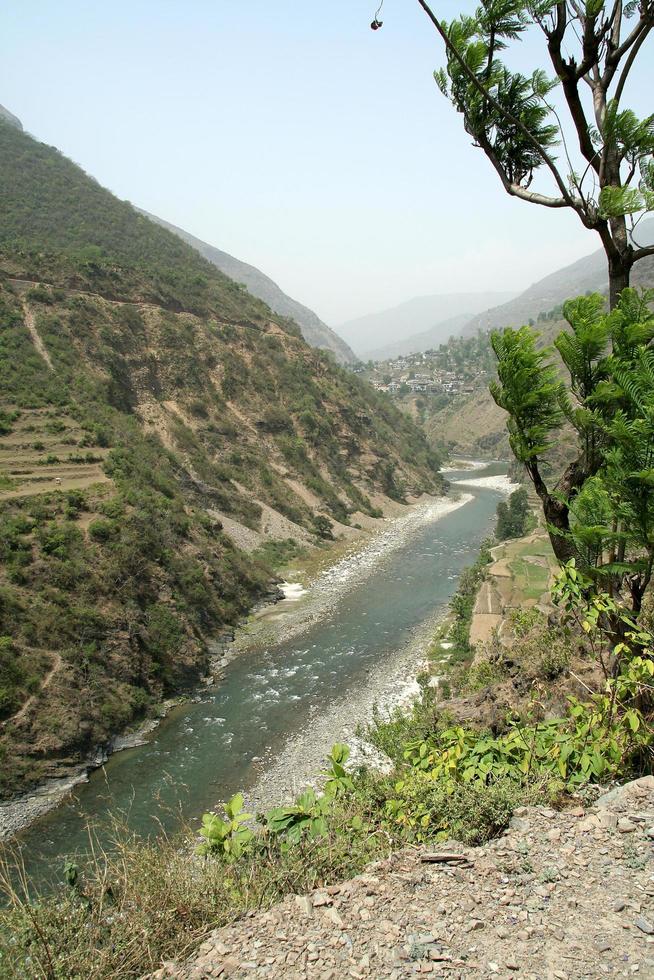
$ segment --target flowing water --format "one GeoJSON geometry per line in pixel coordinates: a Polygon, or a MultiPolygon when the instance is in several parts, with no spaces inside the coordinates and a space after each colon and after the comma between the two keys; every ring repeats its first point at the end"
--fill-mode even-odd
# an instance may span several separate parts
{"type": "MultiPolygon", "coordinates": [[[[474,561],[481,541],[492,528],[496,506],[503,492],[488,486],[461,487],[473,497],[468,503],[413,532],[402,546],[394,550],[361,582],[335,601],[330,613],[298,637],[255,652],[241,654],[226,667],[218,685],[203,689],[199,700],[174,709],[144,745],[116,754],[63,804],[36,822],[21,836],[29,877],[44,884],[51,875],[60,876],[65,856],[84,850],[88,840],[85,828],[88,822],[103,823],[110,813],[122,813],[132,830],[145,835],[161,827],[172,831],[183,817],[190,820],[256,780],[260,758],[274,756],[288,740],[305,732],[314,718],[337,699],[352,697],[356,709],[356,692],[370,680],[370,675],[405,646],[414,630],[446,606],[462,569],[474,561]]],[[[448,472],[451,481],[506,474],[504,464],[490,464],[473,472],[448,472]]]]}

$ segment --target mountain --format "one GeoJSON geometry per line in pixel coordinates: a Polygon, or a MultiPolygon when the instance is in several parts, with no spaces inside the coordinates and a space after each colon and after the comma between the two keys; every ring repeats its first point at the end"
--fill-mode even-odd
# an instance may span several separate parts
{"type": "Polygon", "coordinates": [[[470,320],[470,313],[456,315],[423,332],[369,352],[369,359],[376,361],[382,361],[425,351],[437,348],[449,338],[458,336],[470,320]]]}
{"type": "Polygon", "coordinates": [[[58,152],[0,119],[0,515],[0,790],[5,796],[47,777],[66,773],[173,692],[210,670],[209,652],[218,637],[270,589],[275,563],[362,522],[374,525],[389,500],[442,489],[439,462],[421,431],[386,398],[303,340],[297,325],[273,312],[178,237],[116,198],[58,152]]]}
{"type": "Polygon", "coordinates": [[[427,343],[427,347],[434,347],[447,340],[453,330],[452,321],[464,315],[469,318],[492,303],[503,302],[514,294],[508,293],[480,292],[423,296],[412,299],[396,307],[348,321],[337,328],[339,333],[362,359],[382,359],[390,355],[385,352],[391,347],[394,354],[411,353],[427,348],[415,345],[427,343]]]}
{"type": "Polygon", "coordinates": [[[0,119],[1,119],[17,128],[17,129],[22,130],[23,128],[21,121],[17,117],[7,110],[4,106],[0,105],[0,119]]]}
{"type": "MultiPolygon", "coordinates": [[[[487,311],[467,325],[461,338],[471,338],[488,329],[500,329],[506,326],[518,326],[533,320],[539,336],[539,346],[551,345],[560,332],[570,327],[562,317],[561,306],[565,300],[589,291],[608,292],[605,252],[600,250],[541,280],[511,302],[487,311]]],[[[485,381],[471,393],[459,393],[449,404],[432,413],[425,423],[425,429],[433,444],[457,453],[512,459],[506,427],[506,414],[495,405],[485,381]]],[[[635,287],[654,288],[654,256],[637,262],[632,271],[631,282],[635,287]]],[[[654,242],[654,218],[640,223],[637,236],[640,245],[654,242]]],[[[555,469],[570,438],[570,433],[564,429],[552,454],[552,463],[555,469]]],[[[479,362],[471,362],[468,367],[474,370],[479,362]]],[[[485,338],[489,349],[491,338],[485,338]]]]}
{"type": "MultiPolygon", "coordinates": [[[[500,329],[506,326],[519,326],[532,320],[536,321],[539,315],[554,310],[569,298],[589,292],[608,292],[606,257],[602,248],[547,276],[531,286],[518,296],[503,304],[487,309],[470,319],[463,331],[464,336],[474,335],[478,330],[500,329]]],[[[650,257],[640,261],[632,269],[632,284],[650,286],[654,284],[654,258],[650,257]]],[[[654,219],[650,218],[641,222],[635,235],[640,245],[654,244],[654,219]]]]}
{"type": "Polygon", "coordinates": [[[243,283],[254,296],[262,300],[276,313],[294,320],[300,327],[304,337],[312,346],[332,351],[340,363],[344,364],[356,362],[357,358],[347,344],[310,309],[284,293],[276,283],[258,269],[206,243],[187,232],[145,211],[140,211],[153,221],[177,235],[195,249],[220,270],[236,282],[243,283]]]}

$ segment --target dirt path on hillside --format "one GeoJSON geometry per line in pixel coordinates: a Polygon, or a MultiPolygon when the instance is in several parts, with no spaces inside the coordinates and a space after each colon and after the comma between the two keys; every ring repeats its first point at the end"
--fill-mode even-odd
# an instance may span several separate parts
{"type": "Polygon", "coordinates": [[[52,657],[53,663],[51,668],[46,675],[41,683],[39,691],[29,696],[19,710],[13,715],[3,721],[1,727],[20,722],[26,715],[33,704],[50,685],[55,675],[63,667],[63,661],[61,655],[55,651],[48,651],[48,655],[52,657]]]}
{"type": "Polygon", "coordinates": [[[22,305],[24,316],[24,323],[29,333],[33,343],[36,349],[47,365],[52,372],[54,368],[48,352],[39,333],[37,328],[34,314],[27,303],[23,301],[22,305]]]}
{"type": "Polygon", "coordinates": [[[595,980],[599,977],[654,977],[654,776],[648,776],[598,801],[595,807],[557,812],[547,808],[520,808],[505,835],[483,847],[471,849],[450,841],[428,850],[430,854],[463,856],[463,863],[426,862],[427,849],[407,849],[369,867],[365,875],[301,896],[291,896],[272,908],[213,932],[191,962],[165,965],[152,979],[202,980],[208,978],[291,980],[403,980],[427,973],[435,978],[522,980],[595,980]]]}

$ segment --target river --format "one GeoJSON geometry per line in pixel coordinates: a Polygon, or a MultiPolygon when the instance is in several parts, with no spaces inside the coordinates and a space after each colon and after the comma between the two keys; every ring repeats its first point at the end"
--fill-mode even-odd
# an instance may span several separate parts
{"type": "MultiPolygon", "coordinates": [[[[419,629],[445,609],[464,567],[474,562],[481,540],[492,530],[496,506],[503,493],[492,486],[461,486],[470,499],[461,507],[418,528],[370,570],[366,577],[335,600],[331,609],[298,637],[239,655],[225,669],[218,684],[202,690],[199,700],[176,707],[142,746],[115,754],[61,805],[38,820],[19,837],[29,878],[41,884],[60,876],[65,857],[83,851],[88,843],[87,823],[104,824],[110,815],[121,815],[132,830],[140,834],[174,830],[182,819],[195,822],[203,812],[240,789],[256,786],[265,767],[297,740],[310,738],[337,703],[345,706],[348,717],[357,720],[371,699],[375,676],[393,666],[419,629]]],[[[456,471],[446,474],[453,483],[506,474],[505,464],[490,464],[473,471],[456,471]]],[[[328,733],[334,742],[342,738],[341,731],[328,733]]]]}

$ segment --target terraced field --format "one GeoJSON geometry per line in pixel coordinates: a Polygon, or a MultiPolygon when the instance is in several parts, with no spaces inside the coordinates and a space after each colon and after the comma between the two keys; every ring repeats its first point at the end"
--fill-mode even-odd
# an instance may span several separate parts
{"type": "Polygon", "coordinates": [[[488,579],[483,583],[478,595],[474,610],[470,636],[473,643],[481,643],[489,639],[493,630],[499,628],[506,614],[510,609],[549,604],[549,587],[554,573],[558,568],[547,534],[543,528],[539,528],[525,538],[506,541],[492,549],[493,563],[488,569],[488,579]]]}
{"type": "MultiPolygon", "coordinates": [[[[41,494],[57,490],[66,491],[87,488],[95,484],[110,482],[102,468],[102,463],[109,450],[89,443],[89,435],[71,418],[52,409],[29,409],[21,411],[12,423],[10,432],[0,436],[0,501],[41,494]]],[[[9,405],[5,410],[9,415],[13,411],[9,405]]]]}

